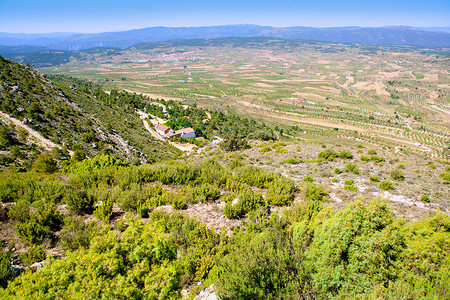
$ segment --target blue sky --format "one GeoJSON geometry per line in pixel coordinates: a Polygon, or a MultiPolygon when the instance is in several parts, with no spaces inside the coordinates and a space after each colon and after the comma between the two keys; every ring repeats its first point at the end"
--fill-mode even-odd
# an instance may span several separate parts
{"type": "Polygon", "coordinates": [[[199,26],[233,24],[250,24],[280,26],[309,26],[318,27],[341,26],[369,26],[404,25],[422,27],[443,27],[450,26],[450,0],[424,0],[420,1],[408,0],[375,0],[371,1],[361,0],[312,0],[308,1],[300,0],[231,0],[223,1],[211,0],[207,1],[201,0],[146,0],[78,0],[74,1],[62,0],[0,0],[0,32],[29,33],[60,32],[93,32],[116,31],[156,26],[199,26]]]}

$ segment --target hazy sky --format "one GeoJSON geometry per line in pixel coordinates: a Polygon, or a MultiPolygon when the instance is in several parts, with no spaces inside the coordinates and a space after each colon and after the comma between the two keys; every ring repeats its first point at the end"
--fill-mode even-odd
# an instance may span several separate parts
{"type": "Polygon", "coordinates": [[[31,33],[58,32],[94,32],[115,31],[156,26],[195,26],[237,24],[252,24],[278,26],[311,26],[318,27],[341,26],[373,26],[400,25],[438,27],[450,26],[450,0],[358,0],[249,0],[187,0],[183,1],[177,0],[73,0],[0,0],[0,32],[31,33]]]}

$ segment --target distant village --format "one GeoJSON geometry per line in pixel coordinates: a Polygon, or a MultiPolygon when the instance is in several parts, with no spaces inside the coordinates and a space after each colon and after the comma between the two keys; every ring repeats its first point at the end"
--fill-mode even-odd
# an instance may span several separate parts
{"type": "Polygon", "coordinates": [[[165,125],[159,124],[155,127],[157,132],[162,137],[166,139],[176,138],[180,137],[188,139],[190,138],[194,138],[196,137],[195,132],[192,128],[183,128],[176,131],[175,131],[171,128],[165,125]]]}

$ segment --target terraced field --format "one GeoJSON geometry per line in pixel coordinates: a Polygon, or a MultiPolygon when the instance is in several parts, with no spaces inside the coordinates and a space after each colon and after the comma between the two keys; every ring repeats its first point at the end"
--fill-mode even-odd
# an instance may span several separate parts
{"type": "Polygon", "coordinates": [[[146,94],[154,98],[181,100],[201,106],[246,114],[282,129],[284,134],[299,137],[306,134],[329,138],[342,137],[393,149],[397,148],[436,158],[450,159],[450,119],[450,79],[449,58],[442,52],[404,47],[378,47],[363,45],[343,45],[324,43],[291,42],[269,39],[262,40],[234,39],[232,41],[220,40],[204,45],[170,43],[139,45],[125,50],[86,52],[66,65],[40,69],[46,74],[62,74],[84,78],[101,83],[107,88],[119,88],[129,91],[146,94]]]}

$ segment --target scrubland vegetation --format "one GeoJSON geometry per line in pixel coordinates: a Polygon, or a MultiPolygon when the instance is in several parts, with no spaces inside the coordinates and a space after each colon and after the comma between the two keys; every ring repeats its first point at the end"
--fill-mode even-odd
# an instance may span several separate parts
{"type": "MultiPolygon", "coordinates": [[[[0,299],[160,299],[193,298],[208,287],[223,299],[450,299],[450,198],[449,193],[450,171],[447,148],[448,123],[443,119],[433,119],[421,95],[436,88],[426,80],[433,74],[440,74],[442,61],[436,57],[435,70],[400,79],[410,69],[403,61],[410,60],[416,65],[431,53],[400,52],[396,67],[380,61],[392,58],[391,49],[381,51],[330,44],[304,45],[306,63],[299,66],[293,43],[286,49],[274,46],[264,54],[272,59],[261,59],[259,45],[254,45],[255,59],[249,59],[247,51],[230,59],[217,49],[187,48],[194,53],[211,53],[210,71],[186,73],[204,66],[204,59],[183,61],[166,73],[156,61],[141,66],[143,77],[148,67],[158,74],[134,79],[121,74],[73,73],[91,81],[59,75],[45,75],[0,57],[0,202],[0,299]],[[151,122],[160,119],[174,129],[192,126],[198,138],[160,142],[146,130],[136,111],[146,111],[151,122]],[[375,61],[383,73],[398,72],[384,83],[388,96],[377,87],[361,91],[355,84],[376,76],[375,61]],[[215,73],[227,71],[229,64],[247,74],[252,70],[253,80],[238,75],[219,79],[215,73]],[[341,57],[343,50],[356,54],[347,71],[331,62],[341,57]],[[138,88],[148,92],[183,97],[186,101],[167,100],[134,93],[138,88]],[[172,142],[196,144],[189,153],[173,146],[172,142]],[[430,151],[422,151],[405,137],[426,144],[430,151]],[[148,80],[159,87],[144,89],[141,80],[148,80]],[[409,99],[416,109],[408,110],[400,98],[409,99]],[[312,79],[307,84],[296,81],[295,76],[312,79]],[[368,68],[360,63],[363,56],[371,61],[368,68]],[[329,62],[315,62],[328,56],[329,62]],[[319,80],[333,80],[333,85],[319,80]],[[420,91],[412,90],[413,83],[420,91]]],[[[434,113],[448,105],[446,80],[438,75],[441,86],[434,99],[434,113]]],[[[101,53],[95,59],[87,53],[85,59],[92,63],[111,64],[111,71],[117,67],[101,53]]],[[[110,54],[110,59],[133,57],[135,48],[110,54]]],[[[45,71],[56,74],[64,73],[71,68],[67,65],[45,71]]],[[[140,50],[152,55],[163,49],[146,49],[144,44],[140,50]]],[[[135,68],[138,64],[131,60],[120,67],[135,68]]]]}

